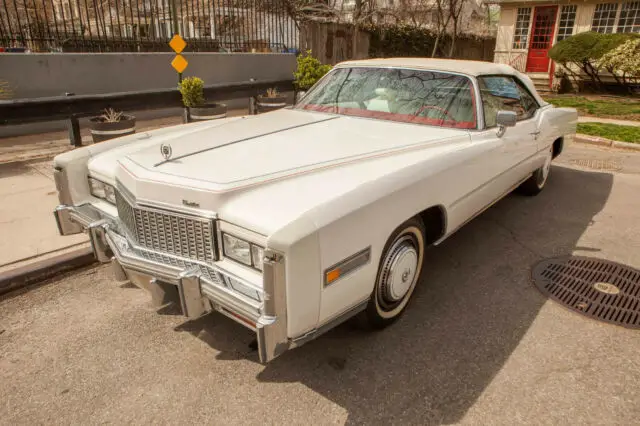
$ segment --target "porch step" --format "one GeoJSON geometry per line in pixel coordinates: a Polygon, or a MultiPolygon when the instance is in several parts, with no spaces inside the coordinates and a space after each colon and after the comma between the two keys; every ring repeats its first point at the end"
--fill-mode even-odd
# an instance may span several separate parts
{"type": "Polygon", "coordinates": [[[549,86],[549,73],[528,73],[528,75],[532,80],[537,91],[543,93],[548,93],[552,92],[549,86]]]}

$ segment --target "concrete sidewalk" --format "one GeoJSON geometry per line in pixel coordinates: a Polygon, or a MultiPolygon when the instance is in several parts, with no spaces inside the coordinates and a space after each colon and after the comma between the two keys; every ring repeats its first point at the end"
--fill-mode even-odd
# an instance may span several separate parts
{"type": "MultiPolygon", "coordinates": [[[[51,268],[51,259],[58,258],[73,262],[74,253],[80,258],[86,258],[86,252],[90,245],[85,234],[64,237],[59,235],[52,212],[58,202],[53,173],[52,157],[75,148],[69,144],[68,134],[64,131],[12,137],[0,138],[0,197],[4,201],[0,207],[0,287],[11,285],[7,281],[15,279],[17,274],[22,275],[31,271],[37,275],[41,275],[41,268],[51,268]]],[[[143,121],[138,123],[137,128],[138,132],[157,128],[180,124],[182,118],[176,116],[143,121]]],[[[87,145],[92,143],[88,129],[82,129],[83,144],[87,145]]]]}
{"type": "Polygon", "coordinates": [[[640,122],[638,121],[625,120],[606,118],[597,117],[589,116],[578,116],[578,123],[601,123],[627,126],[640,127],[640,122]]]}
{"type": "Polygon", "coordinates": [[[3,201],[0,206],[0,273],[2,273],[24,266],[25,262],[30,262],[56,255],[87,245],[87,236],[83,234],[67,237],[59,236],[52,212],[58,202],[53,175],[52,159],[30,162],[19,162],[0,164],[0,197],[3,201]]]}

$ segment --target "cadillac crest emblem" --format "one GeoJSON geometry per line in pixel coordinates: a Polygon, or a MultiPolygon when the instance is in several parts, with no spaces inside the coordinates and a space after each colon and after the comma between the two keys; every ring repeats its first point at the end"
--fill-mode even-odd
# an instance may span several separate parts
{"type": "Polygon", "coordinates": [[[170,145],[168,144],[161,144],[160,149],[161,153],[165,160],[169,160],[171,158],[172,154],[172,149],[170,145]]]}

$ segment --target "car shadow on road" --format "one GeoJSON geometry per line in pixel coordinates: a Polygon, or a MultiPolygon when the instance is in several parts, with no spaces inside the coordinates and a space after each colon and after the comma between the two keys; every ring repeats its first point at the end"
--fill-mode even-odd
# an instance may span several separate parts
{"type": "MultiPolygon", "coordinates": [[[[264,367],[257,378],[260,382],[299,382],[345,409],[348,413],[347,423],[382,423],[449,424],[459,421],[493,380],[534,321],[546,299],[530,284],[530,267],[543,258],[572,252],[607,200],[613,184],[613,175],[555,166],[546,189],[537,197],[508,196],[428,254],[422,280],[406,313],[396,324],[382,331],[370,333],[359,330],[350,323],[344,324],[302,347],[288,352],[264,367]]],[[[223,349],[217,341],[216,330],[209,330],[207,344],[240,357],[258,358],[240,347],[223,349]]],[[[200,323],[198,333],[210,326],[205,321],[200,323]]],[[[598,247],[585,247],[596,252],[598,247]]]]}

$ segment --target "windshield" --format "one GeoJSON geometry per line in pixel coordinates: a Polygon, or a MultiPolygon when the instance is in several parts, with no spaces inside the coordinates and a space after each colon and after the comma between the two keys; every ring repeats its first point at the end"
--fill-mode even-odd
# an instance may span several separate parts
{"type": "Polygon", "coordinates": [[[298,109],[325,112],[343,115],[373,118],[401,122],[456,128],[476,128],[476,112],[472,86],[468,77],[439,72],[386,68],[369,68],[355,67],[335,69],[315,86],[294,108],[298,109]]]}

